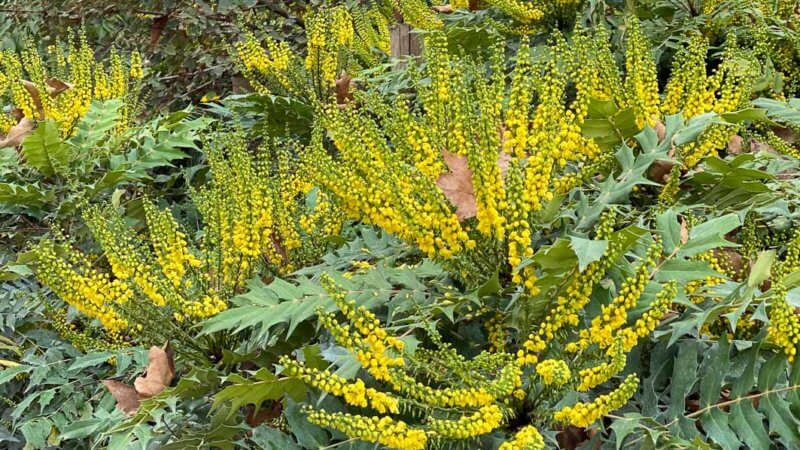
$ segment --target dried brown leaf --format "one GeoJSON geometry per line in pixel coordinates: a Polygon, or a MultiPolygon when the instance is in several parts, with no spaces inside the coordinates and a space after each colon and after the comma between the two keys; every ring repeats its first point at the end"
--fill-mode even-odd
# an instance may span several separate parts
{"type": "Polygon", "coordinates": [[[446,4],[442,5],[435,5],[431,7],[433,10],[439,13],[449,14],[453,12],[454,11],[453,7],[449,4],[446,4]]]}
{"type": "Polygon", "coordinates": [[[477,207],[472,180],[472,173],[468,166],[466,157],[452,153],[446,150],[442,150],[442,155],[445,163],[450,171],[440,175],[436,183],[442,190],[447,199],[457,208],[456,214],[460,222],[473,217],[477,214],[477,207]]]}
{"type": "Polygon", "coordinates": [[[665,139],[666,133],[666,129],[664,123],[659,119],[658,119],[655,125],[655,130],[657,134],[657,138],[659,143],[663,141],[665,139]]]}
{"type": "Polygon", "coordinates": [[[0,148],[11,147],[15,147],[21,144],[25,137],[29,135],[33,131],[34,123],[30,118],[22,118],[16,125],[11,128],[6,136],[3,140],[0,140],[0,148]]]}
{"type": "Polygon", "coordinates": [[[134,381],[134,386],[140,398],[149,398],[159,394],[168,386],[170,385],[174,376],[174,364],[173,360],[174,354],[168,342],[164,347],[152,346],[149,351],[148,358],[149,361],[144,373],[134,381]]]}
{"type": "Polygon", "coordinates": [[[750,143],[750,147],[754,154],[760,151],[763,151],[774,154],[778,154],[778,152],[770,145],[764,142],[755,139],[751,139],[750,143]]]}
{"type": "Polygon", "coordinates": [[[30,81],[26,80],[22,80],[23,86],[30,95],[33,101],[37,111],[40,117],[44,116],[43,115],[43,108],[38,86],[34,83],[30,81]]]}
{"type": "Polygon", "coordinates": [[[727,149],[729,153],[735,155],[740,154],[743,150],[743,141],[742,137],[738,135],[734,135],[728,142],[727,149]]]}
{"type": "Polygon", "coordinates": [[[128,415],[133,415],[138,410],[140,403],[139,395],[134,387],[118,381],[112,380],[104,380],[101,382],[105,385],[116,401],[116,407],[124,412],[128,415]]]}
{"type": "Polygon", "coordinates": [[[335,81],[335,93],[337,101],[337,104],[342,105],[346,104],[353,99],[353,95],[351,91],[351,87],[352,77],[344,70],[342,70],[341,74],[335,81]]]}
{"type": "Polygon", "coordinates": [[[681,218],[680,223],[680,240],[681,244],[685,244],[688,241],[689,237],[688,227],[687,223],[684,218],[681,218]]]}
{"type": "Polygon", "coordinates": [[[74,87],[74,85],[70,83],[65,82],[56,78],[49,78],[46,82],[48,93],[51,97],[55,97],[61,93],[74,87]]]}
{"type": "Polygon", "coordinates": [[[797,138],[793,130],[783,127],[776,127],[772,129],[776,135],[791,145],[795,144],[797,142],[797,138]]]}

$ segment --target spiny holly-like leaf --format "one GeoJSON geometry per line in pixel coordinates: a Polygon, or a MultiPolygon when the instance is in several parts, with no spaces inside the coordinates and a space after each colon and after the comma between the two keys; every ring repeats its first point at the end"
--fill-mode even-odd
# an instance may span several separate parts
{"type": "Polygon", "coordinates": [[[69,159],[68,147],[62,140],[59,134],[58,124],[50,118],[44,121],[39,122],[37,129],[25,138],[22,144],[22,154],[29,165],[35,168],[45,176],[51,176],[57,173],[65,173],[69,159]]]}

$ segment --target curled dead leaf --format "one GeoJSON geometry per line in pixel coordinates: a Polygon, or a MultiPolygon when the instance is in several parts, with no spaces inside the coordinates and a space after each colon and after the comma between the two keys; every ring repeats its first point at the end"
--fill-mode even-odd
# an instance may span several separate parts
{"type": "Polygon", "coordinates": [[[673,168],[674,164],[668,161],[656,161],[651,164],[650,172],[652,179],[657,182],[664,184],[669,180],[669,177],[673,168]]]}
{"type": "Polygon", "coordinates": [[[738,135],[734,135],[727,143],[727,149],[729,153],[735,155],[740,154],[743,150],[743,141],[742,137],[738,135]]]}
{"type": "Polygon", "coordinates": [[[750,147],[753,153],[757,153],[758,152],[763,151],[774,154],[778,154],[778,152],[770,145],[764,142],[755,139],[751,139],[750,143],[750,147]]]}
{"type": "Polygon", "coordinates": [[[102,382],[116,400],[116,407],[128,415],[133,415],[138,410],[140,403],[139,395],[134,387],[118,381],[112,380],[103,380],[102,382]]]}
{"type": "Polygon", "coordinates": [[[56,78],[49,78],[46,82],[48,93],[51,97],[55,97],[61,93],[74,87],[74,85],[70,83],[65,82],[56,78]]]}
{"type": "Polygon", "coordinates": [[[659,119],[658,119],[655,125],[655,130],[657,135],[658,143],[662,142],[665,138],[666,134],[666,129],[664,123],[659,119]]]}
{"type": "Polygon", "coordinates": [[[335,92],[338,105],[343,105],[354,99],[351,90],[352,77],[343,69],[339,77],[335,81],[335,92]]]}
{"type": "Polygon", "coordinates": [[[104,384],[117,402],[117,408],[129,415],[133,414],[138,410],[141,400],[152,397],[160,393],[171,384],[175,374],[174,361],[174,352],[168,341],[163,347],[151,346],[148,355],[148,364],[143,374],[135,379],[133,386],[113,380],[103,380],[104,384]]]}
{"type": "Polygon", "coordinates": [[[446,198],[457,208],[456,214],[460,222],[473,217],[477,214],[477,207],[472,180],[472,173],[468,166],[466,157],[452,153],[446,150],[442,150],[442,155],[445,163],[450,171],[440,175],[436,183],[442,190],[446,198]]]}
{"type": "Polygon", "coordinates": [[[174,353],[169,343],[162,347],[152,346],[149,351],[148,356],[149,361],[144,373],[134,381],[134,386],[140,397],[141,398],[149,398],[159,394],[168,386],[170,385],[174,376],[174,363],[173,361],[174,353]]]}
{"type": "Polygon", "coordinates": [[[43,108],[38,86],[34,83],[30,81],[26,80],[22,80],[23,87],[24,87],[31,97],[38,113],[39,117],[43,117],[43,108]]]}
{"type": "MultiPolygon", "coordinates": [[[[446,150],[442,150],[442,157],[449,171],[440,175],[436,183],[442,190],[446,198],[457,208],[456,212],[459,222],[476,216],[477,212],[477,206],[472,179],[472,171],[469,169],[467,157],[450,152],[446,150]]],[[[502,176],[504,176],[511,160],[511,156],[501,151],[498,155],[497,163],[502,176]]]]}
{"type": "Polygon", "coordinates": [[[454,11],[453,7],[449,4],[446,4],[442,5],[435,5],[431,7],[433,10],[439,13],[449,14],[453,12],[454,11]]]}
{"type": "Polygon", "coordinates": [[[684,243],[688,242],[689,237],[688,226],[686,220],[682,217],[681,216],[680,223],[680,240],[681,244],[686,244],[684,243]]]}
{"type": "Polygon", "coordinates": [[[797,138],[795,132],[789,128],[781,127],[776,127],[772,129],[776,135],[791,145],[795,144],[797,142],[797,138]]]}
{"type": "Polygon", "coordinates": [[[34,121],[28,118],[23,117],[16,125],[11,128],[6,136],[3,140],[0,140],[0,148],[11,147],[15,147],[21,144],[25,137],[29,135],[34,130],[34,121]]]}

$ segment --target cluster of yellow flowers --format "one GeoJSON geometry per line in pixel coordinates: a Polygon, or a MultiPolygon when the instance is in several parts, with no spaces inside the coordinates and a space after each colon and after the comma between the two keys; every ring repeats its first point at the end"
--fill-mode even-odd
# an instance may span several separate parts
{"type": "Polygon", "coordinates": [[[504,402],[519,389],[522,383],[522,372],[510,355],[503,353],[483,353],[469,362],[445,346],[435,350],[419,350],[413,355],[405,355],[403,341],[389,335],[373,313],[347,299],[347,293],[326,274],[320,281],[347,322],[339,324],[335,314],[317,311],[321,324],[331,333],[338,343],[354,353],[364,370],[394,392],[390,393],[367,387],[361,379],[350,381],[330,372],[309,368],[284,356],[280,362],[288,376],[297,378],[320,390],[343,398],[347,405],[373,409],[378,415],[368,417],[346,413],[329,414],[323,411],[309,412],[309,418],[312,422],[339,430],[349,437],[378,443],[400,449],[423,448],[430,438],[463,440],[489,433],[501,426],[505,419],[507,409],[504,402]],[[432,368],[426,366],[426,352],[435,361],[449,360],[438,356],[450,356],[447,370],[451,375],[438,380],[443,386],[432,386],[430,377],[423,383],[413,375],[432,368]],[[421,424],[409,424],[389,416],[409,409],[431,412],[440,410],[441,414],[430,414],[421,424]],[[453,374],[465,372],[465,377],[451,378],[453,374]],[[495,378],[488,378],[483,373],[492,374],[495,378]]]}
{"type": "Polygon", "coordinates": [[[360,407],[370,407],[379,413],[398,413],[398,400],[390,394],[378,391],[373,388],[366,388],[363,381],[359,379],[351,382],[327,370],[322,371],[307,367],[299,362],[291,360],[284,356],[278,361],[285,367],[287,375],[300,379],[311,386],[338,397],[342,397],[347,404],[360,407]]]}
{"type": "Polygon", "coordinates": [[[46,241],[37,248],[38,261],[37,276],[66,302],[91,318],[97,318],[114,341],[121,337],[150,339],[150,334],[160,321],[192,322],[215,315],[227,308],[227,299],[239,293],[249,278],[265,269],[280,273],[293,270],[297,263],[304,265],[320,257],[326,246],[321,237],[338,233],[343,219],[337,208],[320,192],[316,192],[316,206],[306,206],[305,194],[310,194],[311,187],[301,181],[299,164],[285,147],[278,149],[266,144],[262,145],[257,155],[250,155],[241,132],[218,132],[209,137],[206,150],[213,180],[207,187],[192,194],[205,223],[202,238],[197,242],[190,240],[170,211],[159,208],[146,197],[142,201],[148,234],[139,233],[128,225],[119,208],[94,205],[86,207],[84,218],[96,241],[102,246],[111,274],[91,270],[86,262],[88,256],[75,249],[66,248],[59,254],[53,241],[46,241]]]}
{"type": "Polygon", "coordinates": [[[774,281],[771,290],[771,303],[768,311],[769,321],[769,335],[776,344],[782,347],[790,362],[795,360],[800,339],[800,316],[795,312],[795,308],[787,302],[787,289],[784,283],[784,277],[800,269],[800,231],[795,231],[786,248],[783,260],[775,265],[773,276],[774,281]]]}
{"type": "Polygon", "coordinates": [[[101,273],[91,268],[85,258],[78,257],[71,260],[59,256],[56,245],[50,241],[46,241],[35,249],[39,262],[39,267],[37,274],[40,281],[65,301],[80,312],[99,321],[111,336],[116,337],[129,326],[127,320],[117,311],[116,307],[125,304],[134,295],[132,290],[127,283],[116,280],[111,280],[108,274],[101,273]]]}
{"type": "Polygon", "coordinates": [[[304,170],[285,144],[274,145],[268,140],[261,144],[253,156],[241,131],[215,133],[209,136],[205,148],[212,176],[211,183],[201,191],[193,192],[194,200],[205,221],[206,226],[203,246],[209,267],[218,268],[216,289],[223,289],[227,286],[235,290],[265,265],[280,273],[289,272],[308,259],[315,259],[324,248],[321,237],[338,233],[343,219],[337,208],[329,202],[324,193],[317,192],[315,206],[309,210],[298,198],[310,195],[312,188],[299,173],[304,170]]]}
{"type": "Polygon", "coordinates": [[[638,386],[639,380],[635,374],[631,374],[622,382],[620,386],[609,394],[601,395],[591,402],[585,403],[579,403],[573,406],[566,407],[555,414],[554,419],[578,427],[586,427],[590,425],[600,418],[612,411],[619,408],[625,404],[635,392],[638,386]]]}
{"type": "Polygon", "coordinates": [[[535,427],[527,425],[515,434],[512,440],[502,443],[498,450],[544,450],[545,446],[544,439],[535,427]]]}
{"type": "Polygon", "coordinates": [[[535,368],[537,374],[542,378],[542,382],[546,385],[552,385],[559,386],[563,385],[569,381],[572,375],[568,365],[563,360],[549,359],[537,364],[535,368]]]}
{"type": "MultiPolygon", "coordinates": [[[[354,354],[365,371],[376,381],[387,386],[391,393],[367,386],[361,379],[349,381],[327,370],[316,370],[285,357],[280,362],[288,376],[299,378],[311,386],[342,398],[347,405],[375,410],[376,416],[364,416],[347,413],[309,412],[310,421],[342,431],[346,436],[403,449],[423,448],[431,439],[468,440],[497,430],[515,413],[514,405],[525,399],[529,390],[558,388],[577,385],[579,390],[586,391],[606,382],[624,369],[627,354],[641,338],[650,334],[669,308],[677,293],[677,282],[665,283],[643,314],[629,325],[626,313],[639,299],[661,254],[662,243],[656,238],[634,275],[620,287],[618,296],[583,331],[561,330],[564,325],[577,326],[585,304],[604,273],[622,254],[622,248],[614,238],[613,225],[616,215],[610,211],[603,215],[596,237],[609,240],[609,247],[604,256],[576,275],[568,289],[579,305],[564,301],[554,306],[533,335],[524,343],[517,358],[494,347],[468,360],[440,341],[435,332],[431,339],[440,347],[435,350],[418,349],[414,354],[405,354],[402,342],[388,333],[373,313],[349,300],[345,291],[325,274],[321,282],[347,322],[339,323],[335,313],[317,311],[321,324],[331,333],[338,343],[354,354]],[[591,366],[593,357],[537,359],[557,340],[555,348],[589,353],[605,349],[604,361],[591,366]],[[413,424],[398,420],[390,415],[417,410],[425,411],[425,420],[413,424]],[[571,342],[561,342],[568,334],[578,339],[571,342]],[[524,372],[529,365],[535,365],[532,372],[524,372]],[[530,376],[527,385],[523,380],[526,373],[530,376]],[[484,370],[495,376],[485,376],[484,370]]],[[[631,375],[616,389],[589,402],[563,407],[554,413],[555,420],[584,428],[624,404],[638,387],[638,377],[631,375]]],[[[543,448],[543,439],[532,425],[519,430],[502,448],[543,448]]]]}
{"type": "Polygon", "coordinates": [[[112,49],[107,64],[96,60],[92,50],[87,43],[85,34],[82,29],[77,35],[77,39],[71,39],[65,49],[60,45],[50,45],[45,55],[40,54],[33,42],[27,42],[19,54],[9,50],[0,51],[0,98],[6,98],[11,101],[8,110],[17,115],[13,117],[3,112],[0,132],[6,132],[23,117],[32,120],[51,119],[58,123],[63,136],[68,136],[74,132],[76,123],[85,115],[93,100],[123,99],[121,129],[132,120],[139,105],[139,80],[144,76],[141,57],[137,51],[130,54],[130,63],[126,68],[120,55],[112,49]]]}
{"type": "Polygon", "coordinates": [[[337,79],[342,71],[353,72],[360,68],[359,61],[371,64],[377,63],[377,55],[389,53],[389,20],[377,6],[368,8],[357,6],[350,9],[343,5],[318,8],[305,17],[307,44],[305,57],[292,50],[287,42],[279,42],[267,35],[261,41],[250,31],[245,31],[241,40],[228,49],[242,73],[256,92],[265,93],[287,92],[293,95],[327,101],[330,97],[337,79]]]}
{"type": "Polygon", "coordinates": [[[554,46],[542,69],[533,70],[531,51],[524,41],[520,47],[506,103],[506,82],[502,67],[503,50],[497,46],[492,53],[490,76],[472,76],[479,69],[468,61],[451,56],[444,34],[434,32],[426,36],[424,74],[431,82],[419,87],[420,110],[411,109],[404,100],[391,105],[367,98],[368,109],[325,107],[320,122],[337,149],[338,159],[324,150],[321,135],[304,154],[307,167],[314,167],[310,180],[332,194],[350,217],[371,223],[415,244],[428,255],[446,260],[475,248],[477,242],[485,238],[507,247],[506,256],[513,280],[531,294],[537,293],[533,266],[518,267],[524,258],[531,258],[531,215],[552,199],[555,187],[573,186],[590,175],[575,177],[557,184],[555,176],[568,165],[595,167],[608,164],[614,158],[581,134],[580,126],[586,114],[586,100],[565,105],[569,79],[589,80],[576,55],[563,39],[554,46]],[[577,60],[568,70],[555,63],[562,55],[577,60]],[[530,106],[535,93],[539,95],[535,109],[530,106]],[[457,212],[450,208],[445,199],[457,207],[457,212]],[[461,195],[467,189],[473,195],[461,195]]]}
{"type": "MultiPolygon", "coordinates": [[[[665,90],[661,109],[664,114],[683,113],[684,117],[689,118],[708,112],[723,113],[739,109],[749,98],[751,79],[755,75],[753,65],[747,60],[737,56],[736,41],[734,37],[729,38],[719,66],[711,75],[706,75],[706,57],[709,47],[707,39],[699,34],[695,34],[686,46],[681,48],[676,56],[673,71],[665,90]]],[[[740,127],[730,124],[713,124],[696,140],[679,149],[685,168],[692,168],[704,158],[713,155],[726,146],[728,142],[738,131],[740,127]]]]}

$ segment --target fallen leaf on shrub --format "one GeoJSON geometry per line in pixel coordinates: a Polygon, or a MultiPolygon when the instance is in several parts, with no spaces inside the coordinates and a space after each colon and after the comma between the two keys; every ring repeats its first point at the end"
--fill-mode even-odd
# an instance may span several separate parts
{"type": "Polygon", "coordinates": [[[442,190],[446,198],[457,208],[456,214],[460,222],[473,217],[477,214],[477,207],[472,180],[472,173],[468,166],[466,157],[452,153],[446,150],[442,150],[442,155],[445,163],[450,171],[440,175],[436,183],[442,190]]]}
{"type": "Polygon", "coordinates": [[[772,129],[776,135],[785,141],[789,144],[792,145],[796,143],[796,137],[794,131],[788,128],[782,127],[776,127],[772,129]]]}
{"type": "Polygon", "coordinates": [[[433,10],[439,13],[449,14],[453,12],[453,7],[449,4],[445,4],[443,5],[435,5],[431,7],[433,10]]]}
{"type": "Polygon", "coordinates": [[[689,235],[687,223],[684,218],[681,218],[680,223],[680,240],[681,244],[685,244],[687,241],[688,243],[689,235]]]}
{"type": "MultiPolygon", "coordinates": [[[[436,183],[442,190],[445,196],[457,209],[456,214],[460,222],[473,217],[477,214],[477,207],[472,180],[472,172],[469,168],[467,158],[463,156],[455,154],[446,150],[442,150],[442,155],[445,163],[449,171],[440,175],[436,183]]],[[[501,151],[498,155],[497,164],[503,177],[511,160],[511,156],[501,151]]]]}
{"type": "Polygon", "coordinates": [[[43,108],[39,92],[38,86],[34,83],[30,81],[26,80],[22,80],[23,86],[30,95],[33,101],[37,111],[40,117],[43,116],[43,108]]]}
{"type": "Polygon", "coordinates": [[[351,84],[352,78],[346,71],[342,70],[341,74],[335,81],[335,91],[337,102],[340,106],[345,104],[353,99],[353,95],[351,91],[351,84]]]}
{"type": "Polygon", "coordinates": [[[774,154],[778,154],[778,152],[770,145],[761,141],[755,139],[751,139],[750,143],[750,147],[754,154],[760,151],[763,151],[774,154]]]}
{"type": "Polygon", "coordinates": [[[741,153],[743,149],[743,141],[742,137],[738,135],[734,135],[727,143],[727,149],[730,154],[736,155],[741,153]]]}
{"type": "Polygon", "coordinates": [[[55,97],[59,94],[74,87],[74,85],[60,80],[56,78],[49,78],[46,82],[48,92],[51,97],[55,97]]]}
{"type": "Polygon", "coordinates": [[[656,123],[654,128],[657,134],[657,138],[659,143],[663,141],[665,139],[666,133],[666,129],[664,123],[659,119],[656,123]]]}
{"type": "Polygon", "coordinates": [[[140,398],[147,398],[155,396],[164,390],[172,381],[174,374],[173,352],[168,342],[164,347],[152,346],[149,351],[148,358],[149,361],[144,373],[134,381],[134,387],[139,394],[140,398]]]}
{"type": "Polygon", "coordinates": [[[170,385],[175,374],[174,363],[174,352],[167,342],[163,347],[152,346],[149,351],[148,358],[148,364],[143,374],[135,379],[133,386],[113,380],[104,380],[103,383],[114,397],[117,402],[117,408],[130,415],[136,412],[142,399],[146,399],[157,395],[170,385]]]}
{"type": "Polygon", "coordinates": [[[28,118],[22,118],[16,125],[11,128],[5,138],[0,143],[0,148],[13,147],[20,145],[24,138],[32,132],[34,127],[34,122],[28,118]]]}
{"type": "Polygon", "coordinates": [[[140,403],[139,395],[134,387],[118,381],[112,380],[104,380],[101,382],[105,385],[116,401],[116,407],[124,412],[128,415],[133,415],[138,410],[140,403]]]}
{"type": "Polygon", "coordinates": [[[651,176],[654,181],[664,184],[668,181],[674,164],[668,161],[656,161],[652,163],[650,170],[651,176]]]}

